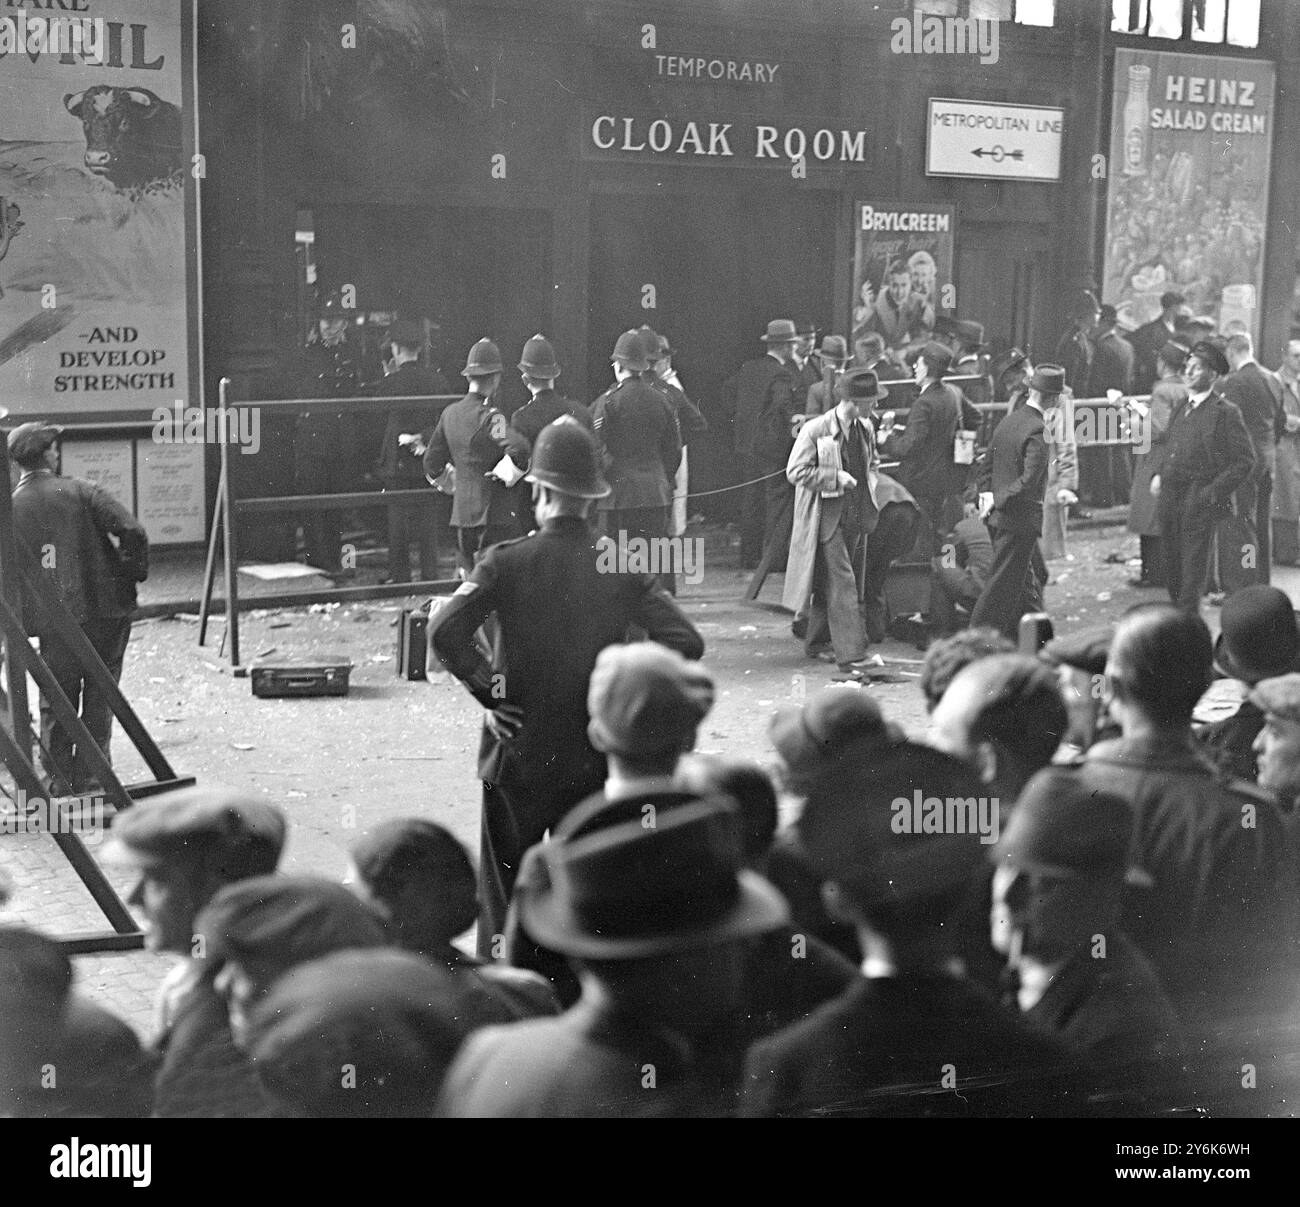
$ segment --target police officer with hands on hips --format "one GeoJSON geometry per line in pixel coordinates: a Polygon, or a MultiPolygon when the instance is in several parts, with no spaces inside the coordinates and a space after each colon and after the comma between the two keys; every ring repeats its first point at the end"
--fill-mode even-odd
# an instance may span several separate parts
{"type": "Polygon", "coordinates": [[[587,688],[598,653],[611,644],[648,637],[694,660],[703,656],[702,637],[651,575],[603,572],[590,519],[593,502],[611,494],[602,476],[598,445],[578,422],[565,416],[541,431],[534,448],[530,472],[539,530],[490,549],[441,612],[429,623],[430,652],[487,709],[478,765],[483,787],[479,955],[494,956],[494,937],[504,932],[506,912],[521,858],[571,807],[603,787],[606,761],[588,739],[587,688]],[[492,659],[484,656],[474,636],[490,615],[496,618],[492,659]]]}
{"type": "Polygon", "coordinates": [[[522,475],[521,470],[527,463],[528,441],[509,426],[504,414],[492,403],[503,372],[500,350],[487,337],[473,344],[462,373],[469,382],[469,393],[443,411],[423,457],[426,478],[437,486],[449,463],[455,469],[451,523],[455,527],[462,574],[467,575],[485,548],[518,535],[519,526],[513,510],[509,489],[522,475]]]}

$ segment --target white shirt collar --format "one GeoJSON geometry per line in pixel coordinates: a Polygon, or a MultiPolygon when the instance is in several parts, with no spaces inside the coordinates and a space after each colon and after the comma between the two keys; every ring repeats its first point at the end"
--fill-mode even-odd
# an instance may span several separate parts
{"type": "Polygon", "coordinates": [[[607,780],[604,789],[605,798],[610,801],[624,800],[669,792],[679,791],[681,786],[674,776],[650,776],[617,781],[607,780]]]}

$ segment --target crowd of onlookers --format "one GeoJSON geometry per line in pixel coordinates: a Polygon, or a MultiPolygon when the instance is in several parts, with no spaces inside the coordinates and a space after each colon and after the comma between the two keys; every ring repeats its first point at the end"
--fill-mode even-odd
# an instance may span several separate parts
{"type": "Polygon", "coordinates": [[[1300,791],[1300,638],[1290,601],[1273,587],[1253,586],[1228,598],[1217,644],[1202,619],[1160,603],[1135,607],[1107,628],[1053,641],[1030,657],[990,630],[968,630],[930,646],[920,684],[932,722],[925,737],[908,737],[861,687],[835,685],[777,711],[767,728],[779,770],[693,753],[697,731],[714,702],[708,670],[652,642],[608,647],[599,657],[588,703],[609,763],[605,790],[571,810],[520,867],[508,922],[489,961],[466,956],[455,943],[476,917],[476,870],[447,829],[423,819],[388,821],[355,842],[345,882],[276,872],[288,828],[280,808],[250,796],[202,786],[140,803],[115,818],[105,856],[135,868],[148,947],[177,957],[159,989],[156,1028],[148,1043],[78,989],[68,957],[54,940],[18,926],[0,930],[0,1113],[25,1116],[637,1116],[1243,1114],[1286,1112],[1295,1095],[1299,896],[1294,803],[1300,791]],[[1209,726],[1193,721],[1216,673],[1241,685],[1240,709],[1209,726]]]}

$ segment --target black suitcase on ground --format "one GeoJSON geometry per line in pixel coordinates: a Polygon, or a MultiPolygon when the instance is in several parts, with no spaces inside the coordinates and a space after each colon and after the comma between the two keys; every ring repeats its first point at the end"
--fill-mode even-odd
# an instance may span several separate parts
{"type": "Polygon", "coordinates": [[[429,613],[427,607],[417,609],[403,609],[399,615],[397,645],[397,672],[400,677],[410,681],[425,680],[427,663],[427,633],[429,613]]]}
{"type": "Polygon", "coordinates": [[[250,675],[253,695],[262,698],[311,697],[332,697],[347,696],[349,689],[349,678],[352,665],[349,659],[340,655],[322,654],[313,659],[282,659],[268,660],[253,666],[250,675]]]}

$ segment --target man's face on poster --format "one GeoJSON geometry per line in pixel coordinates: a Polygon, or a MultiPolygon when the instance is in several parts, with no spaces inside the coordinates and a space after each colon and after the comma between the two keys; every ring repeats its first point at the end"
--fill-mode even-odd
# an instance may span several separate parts
{"type": "Polygon", "coordinates": [[[900,307],[906,302],[911,290],[911,273],[904,267],[890,276],[889,294],[894,303],[900,307]]]}

